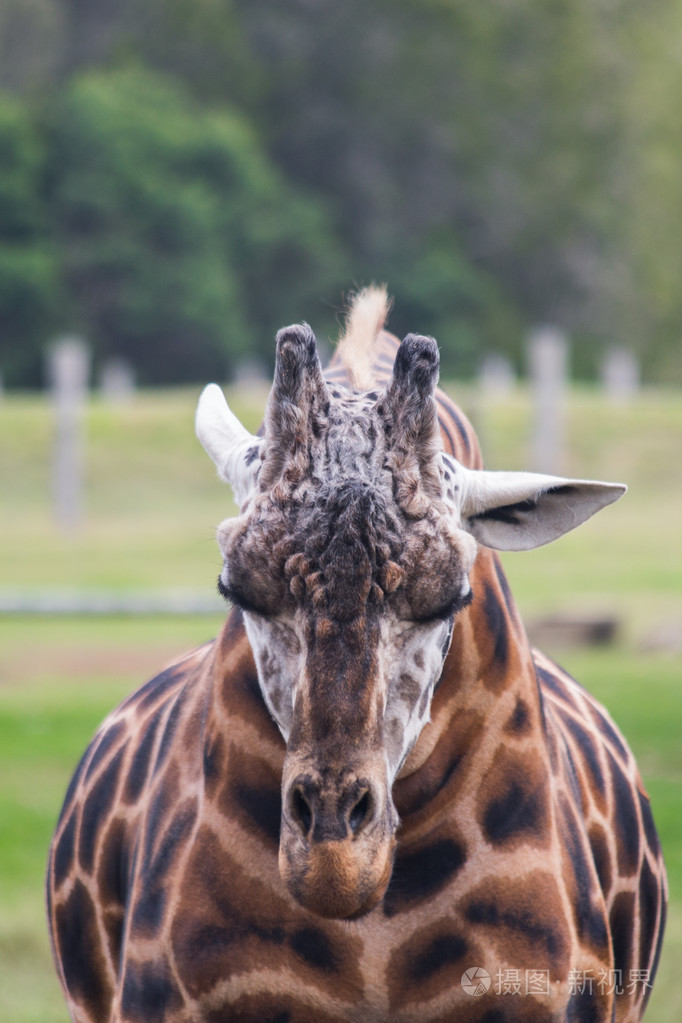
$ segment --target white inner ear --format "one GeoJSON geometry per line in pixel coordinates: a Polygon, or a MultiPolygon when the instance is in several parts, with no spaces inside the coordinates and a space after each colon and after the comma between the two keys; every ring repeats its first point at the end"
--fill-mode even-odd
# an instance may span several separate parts
{"type": "Polygon", "coordinates": [[[457,475],[461,483],[461,524],[470,531],[481,544],[500,550],[529,550],[550,542],[579,525],[601,509],[621,497],[628,488],[623,484],[571,479],[530,473],[494,472],[471,470],[458,466],[457,475]]]}
{"type": "Polygon", "coordinates": [[[262,440],[248,432],[231,410],[220,387],[215,384],[209,384],[204,389],[199,399],[195,421],[196,433],[202,445],[216,466],[220,478],[231,485],[237,503],[241,506],[254,490],[260,461],[258,453],[262,440]]]}

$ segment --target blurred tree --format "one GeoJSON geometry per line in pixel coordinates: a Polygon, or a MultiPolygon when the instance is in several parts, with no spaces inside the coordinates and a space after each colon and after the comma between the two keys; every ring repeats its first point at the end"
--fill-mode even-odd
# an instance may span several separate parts
{"type": "Polygon", "coordinates": [[[452,231],[446,230],[433,232],[421,242],[420,251],[407,262],[397,260],[390,281],[398,303],[390,325],[400,333],[416,330],[428,333],[436,337],[441,348],[441,367],[444,374],[469,377],[480,368],[483,352],[491,349],[517,360],[523,321],[495,278],[474,266],[465,256],[452,231]]]}
{"type": "Polygon", "coordinates": [[[329,266],[334,264],[334,252],[320,208],[302,203],[286,188],[265,159],[244,119],[224,109],[213,113],[192,102],[179,84],[137,67],[75,77],[58,97],[50,116],[51,152],[49,194],[72,324],[94,342],[99,355],[122,355],[134,363],[143,382],[177,382],[224,375],[240,357],[271,351],[270,308],[290,309],[324,290],[329,266]]]}
{"type": "MultiPolygon", "coordinates": [[[[682,379],[679,333],[682,303],[677,282],[677,224],[682,205],[678,168],[682,139],[676,102],[682,77],[682,50],[674,44],[682,27],[682,0],[652,0],[646,9],[625,0],[405,0],[258,0],[116,0],[4,0],[0,12],[0,82],[39,98],[50,83],[58,93],[86,68],[143,65],[183,82],[176,129],[191,166],[193,142],[182,126],[192,119],[214,132],[223,110],[228,123],[248,124],[262,192],[242,185],[243,218],[229,212],[229,201],[209,216],[216,185],[199,173],[201,201],[184,190],[186,170],[169,169],[152,142],[139,143],[156,191],[169,188],[177,197],[168,201],[184,225],[175,243],[188,253],[215,245],[239,291],[229,303],[237,320],[261,337],[284,319],[312,316],[348,285],[347,265],[356,283],[385,279],[398,298],[391,324],[398,330],[418,329],[436,334],[452,367],[471,367],[485,348],[503,349],[520,363],[523,328],[551,321],[572,332],[577,366],[593,372],[604,345],[617,341],[637,350],[651,372],[682,379]],[[241,253],[216,238],[227,226],[241,253]]],[[[201,275],[207,303],[204,314],[213,323],[220,303],[209,273],[201,275]]],[[[138,117],[134,99],[118,113],[117,132],[133,132],[124,122],[138,117]]],[[[216,353],[215,331],[202,319],[196,327],[216,353]]],[[[76,260],[71,251],[69,278],[72,295],[76,260]]],[[[114,159],[109,177],[128,173],[114,159]]],[[[132,303],[128,319],[147,314],[132,303]]],[[[150,306],[162,296],[151,288],[150,306]]]]}
{"type": "Polygon", "coordinates": [[[123,0],[121,19],[124,26],[121,31],[127,48],[142,56],[145,62],[157,70],[180,77],[190,85],[195,95],[212,104],[228,104],[248,109],[267,86],[268,70],[254,55],[245,38],[243,24],[232,0],[149,0],[142,5],[135,0],[123,0]]]}
{"type": "Polygon", "coordinates": [[[0,93],[0,368],[6,383],[37,383],[41,374],[41,349],[56,309],[56,257],[48,235],[46,216],[41,194],[45,155],[41,140],[34,128],[24,105],[16,99],[0,93]]]}
{"type": "MultiPolygon", "coordinates": [[[[412,275],[414,290],[434,294],[427,277],[436,261],[441,275],[447,250],[453,273],[448,313],[453,330],[439,339],[456,350],[466,334],[477,347],[500,346],[502,296],[506,296],[507,337],[520,323],[553,322],[594,339],[610,337],[617,328],[627,270],[615,225],[622,217],[622,168],[627,142],[622,97],[627,78],[627,52],[614,43],[613,4],[595,0],[494,0],[482,6],[455,0],[379,0],[370,6],[355,0],[340,4],[327,0],[264,0],[256,6],[236,0],[254,50],[270,68],[270,90],[259,101],[275,157],[290,177],[332,197],[349,248],[359,256],[358,267],[406,286],[412,275]],[[455,314],[463,264],[478,296],[497,282],[496,316],[486,318],[487,302],[461,307],[461,331],[455,314]],[[434,231],[439,239],[436,254],[430,248],[434,231]]],[[[435,305],[421,329],[434,329],[435,305]]]]}
{"type": "Polygon", "coordinates": [[[65,19],[61,0],[0,0],[0,87],[20,91],[35,90],[51,82],[61,67],[65,44],[65,19]]]}
{"type": "Polygon", "coordinates": [[[679,44],[682,33],[682,3],[668,0],[654,0],[646,9],[635,7],[621,32],[620,47],[630,56],[627,81],[623,94],[626,116],[628,146],[622,168],[627,190],[626,211],[616,226],[618,243],[624,255],[622,260],[629,272],[623,283],[623,315],[629,320],[631,345],[645,360],[650,374],[663,381],[682,382],[682,289],[680,285],[680,226],[682,222],[682,121],[677,104],[682,90],[682,50],[679,44]]]}

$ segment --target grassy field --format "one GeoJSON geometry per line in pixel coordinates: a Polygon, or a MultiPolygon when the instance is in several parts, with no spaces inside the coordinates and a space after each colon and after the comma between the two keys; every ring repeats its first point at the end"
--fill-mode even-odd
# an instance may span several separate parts
{"type": "MultiPolygon", "coordinates": [[[[631,490],[622,501],[558,543],[533,553],[505,556],[505,566],[526,619],[558,613],[609,613],[621,623],[616,645],[598,649],[548,650],[608,705],[638,756],[664,845],[671,883],[671,913],[663,960],[646,1023],[677,1023],[682,1016],[682,987],[678,981],[682,942],[682,533],[679,524],[682,501],[682,401],[676,392],[645,393],[631,406],[605,406],[593,392],[584,390],[571,394],[567,423],[569,450],[560,471],[577,476],[624,480],[631,490]]],[[[233,510],[228,489],[216,480],[213,467],[192,435],[196,391],[139,395],[129,406],[112,407],[95,400],[87,413],[87,511],[82,531],[62,536],[51,519],[49,469],[51,426],[49,410],[41,398],[6,398],[0,405],[0,591],[31,593],[78,589],[129,591],[164,589],[203,593],[211,591],[219,565],[213,527],[233,510]]],[[[119,699],[177,654],[216,634],[221,617],[35,618],[0,615],[0,1019],[16,1023],[65,1023],[67,1018],[51,963],[43,916],[42,878],[48,842],[71,771],[98,722],[119,699]]],[[[492,407],[466,389],[457,393],[482,435],[487,464],[492,468],[528,468],[530,413],[526,396],[521,390],[492,407]]],[[[230,396],[237,411],[254,429],[262,412],[264,394],[230,396]]]]}

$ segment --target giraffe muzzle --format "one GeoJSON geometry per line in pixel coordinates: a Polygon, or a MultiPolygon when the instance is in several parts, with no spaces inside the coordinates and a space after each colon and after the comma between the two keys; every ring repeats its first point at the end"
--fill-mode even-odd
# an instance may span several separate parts
{"type": "Polygon", "coordinates": [[[335,772],[304,772],[297,773],[284,788],[279,860],[280,872],[292,896],[309,911],[324,917],[349,919],[363,915],[375,906],[383,896],[391,876],[397,819],[390,796],[378,783],[363,775],[342,771],[335,777],[335,772]]]}

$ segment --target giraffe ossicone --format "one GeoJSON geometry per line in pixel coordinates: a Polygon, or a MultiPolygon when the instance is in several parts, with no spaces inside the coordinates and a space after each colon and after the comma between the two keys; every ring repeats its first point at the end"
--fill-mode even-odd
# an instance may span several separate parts
{"type": "Polygon", "coordinates": [[[273,1023],[639,1023],[658,963],[665,917],[666,877],[649,802],[631,752],[608,714],[586,691],[529,643],[495,550],[527,550],[556,539],[623,494],[620,484],[484,470],[476,436],[463,414],[437,386],[439,355],[434,339],[409,334],[401,344],[383,329],[389,306],[385,290],[372,288],[355,299],[337,355],[323,374],[313,332],[306,324],[285,328],[277,336],[275,372],[261,436],[252,436],[232,413],[219,386],[209,384],[198,401],[196,431],[223,480],[232,485],[240,512],[219,525],[220,591],[234,604],[218,639],[185,656],[128,698],[99,728],[69,787],[51,847],[47,888],[50,937],[74,1023],[273,1023]],[[470,985],[472,974],[495,983],[470,985]]]}

